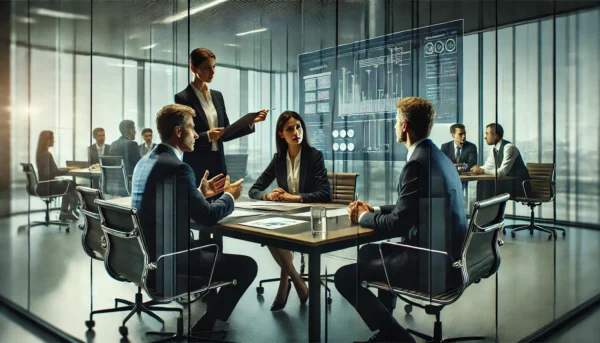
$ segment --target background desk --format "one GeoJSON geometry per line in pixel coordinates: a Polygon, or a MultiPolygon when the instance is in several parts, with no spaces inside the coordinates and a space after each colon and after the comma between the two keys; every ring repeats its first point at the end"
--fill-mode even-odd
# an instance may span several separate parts
{"type": "MultiPolygon", "coordinates": [[[[206,226],[191,222],[191,229],[200,229],[214,234],[218,234],[233,238],[308,254],[309,258],[309,279],[308,283],[309,293],[309,342],[321,342],[321,255],[330,252],[357,246],[357,245],[381,240],[385,238],[378,235],[371,229],[364,228],[351,223],[347,215],[327,218],[327,237],[312,236],[310,218],[293,216],[285,212],[271,212],[257,211],[256,216],[240,217],[227,217],[214,226],[206,226]],[[306,221],[295,225],[275,230],[269,230],[250,227],[240,224],[251,220],[280,217],[306,221]]],[[[109,202],[123,206],[131,206],[131,197],[111,199],[109,202]]],[[[307,207],[290,212],[308,211],[310,206],[315,204],[306,204],[307,207]]],[[[328,207],[342,208],[347,206],[339,204],[328,204],[328,207]]],[[[240,202],[249,201],[244,199],[240,202]]]]}

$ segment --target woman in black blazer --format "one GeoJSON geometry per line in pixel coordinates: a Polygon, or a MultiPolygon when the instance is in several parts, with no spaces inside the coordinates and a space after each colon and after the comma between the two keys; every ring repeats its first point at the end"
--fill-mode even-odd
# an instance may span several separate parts
{"type": "MultiPolygon", "coordinates": [[[[286,111],[279,116],[276,126],[276,140],[277,152],[268,166],[250,189],[248,194],[251,198],[263,200],[290,202],[323,203],[331,201],[331,189],[326,170],[322,153],[309,145],[306,135],[306,125],[298,113],[291,111],[286,111]],[[270,193],[264,192],[276,178],[278,187],[270,193]]],[[[271,307],[271,311],[281,310],[285,307],[289,293],[291,289],[290,278],[303,305],[308,299],[308,289],[302,278],[294,268],[292,252],[286,250],[269,247],[270,252],[281,268],[280,283],[277,295],[271,307]]]]}
{"type": "MultiPolygon", "coordinates": [[[[42,131],[39,136],[36,157],[36,161],[38,172],[39,181],[46,181],[53,180],[57,176],[63,175],[75,167],[58,168],[51,153],[49,152],[49,148],[54,146],[55,141],[53,131],[42,131]]],[[[38,184],[37,191],[40,196],[67,193],[63,196],[59,220],[78,220],[76,213],[78,202],[78,198],[76,192],[76,184],[70,180],[63,180],[63,182],[47,183],[42,183],[38,184]]]]}

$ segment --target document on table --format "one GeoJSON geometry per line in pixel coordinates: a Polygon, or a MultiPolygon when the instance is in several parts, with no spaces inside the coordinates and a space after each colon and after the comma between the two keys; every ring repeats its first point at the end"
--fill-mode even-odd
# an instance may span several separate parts
{"type": "Polygon", "coordinates": [[[283,212],[292,210],[300,208],[309,207],[311,204],[297,203],[286,203],[271,201],[257,201],[253,202],[241,202],[234,204],[238,208],[259,210],[274,211],[278,211],[283,212]]]}
{"type": "Polygon", "coordinates": [[[238,217],[253,216],[258,214],[256,212],[238,209],[234,209],[234,211],[229,215],[226,217],[238,217]]]}
{"type": "Polygon", "coordinates": [[[302,223],[307,221],[284,218],[280,217],[276,217],[274,218],[267,218],[248,222],[239,224],[263,229],[274,230],[302,223]]]}
{"type": "MultiPolygon", "coordinates": [[[[329,218],[337,217],[342,216],[347,216],[348,214],[348,210],[345,206],[344,208],[332,209],[327,209],[326,212],[326,217],[329,218]]],[[[295,214],[291,214],[292,216],[301,217],[310,217],[311,215],[309,210],[308,212],[304,212],[295,214]]]]}

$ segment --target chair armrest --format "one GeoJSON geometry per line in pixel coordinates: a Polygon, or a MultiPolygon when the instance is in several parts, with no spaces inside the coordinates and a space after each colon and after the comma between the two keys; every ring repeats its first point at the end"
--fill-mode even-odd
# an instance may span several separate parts
{"type": "MultiPolygon", "coordinates": [[[[52,183],[56,183],[61,184],[65,182],[69,182],[69,180],[59,179],[51,179],[53,180],[39,181],[37,182],[36,189],[36,195],[40,196],[37,191],[37,187],[41,184],[47,184],[51,185],[52,183]]],[[[54,197],[63,196],[67,194],[68,192],[68,187],[67,190],[63,193],[57,193],[53,195],[50,196],[54,197]]]]}
{"type": "Polygon", "coordinates": [[[527,182],[528,183],[531,184],[532,181],[541,183],[546,182],[548,182],[550,184],[551,190],[551,198],[547,201],[551,202],[554,200],[555,196],[555,181],[537,180],[525,180],[522,182],[522,186],[526,199],[530,200],[529,196],[527,195],[527,191],[525,186],[527,182]]]}
{"type": "Polygon", "coordinates": [[[207,286],[210,286],[212,282],[212,278],[217,259],[219,252],[219,246],[216,244],[209,244],[202,246],[184,250],[172,253],[160,255],[157,259],[155,263],[150,263],[149,266],[153,266],[155,270],[159,261],[164,258],[188,253],[194,251],[201,250],[209,248],[216,248],[216,252],[215,252],[210,273],[208,280],[207,286]]]}

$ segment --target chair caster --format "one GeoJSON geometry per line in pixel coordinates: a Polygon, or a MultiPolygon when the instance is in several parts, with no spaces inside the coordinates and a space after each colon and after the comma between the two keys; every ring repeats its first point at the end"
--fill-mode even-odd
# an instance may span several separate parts
{"type": "Polygon", "coordinates": [[[411,304],[408,304],[404,306],[404,311],[405,309],[406,314],[410,314],[411,313],[413,308],[411,304]]]}
{"type": "Polygon", "coordinates": [[[87,320],[89,321],[85,321],[86,326],[88,329],[92,329],[95,325],[95,321],[91,320],[87,320]]]}
{"type": "Polygon", "coordinates": [[[564,230],[562,233],[563,238],[564,237],[566,236],[566,232],[564,230]]]}
{"type": "Polygon", "coordinates": [[[503,228],[502,232],[505,236],[506,232],[506,230],[507,229],[503,228]]]}
{"type": "Polygon", "coordinates": [[[530,230],[530,234],[532,237],[533,233],[533,230],[530,230]]]}
{"type": "Polygon", "coordinates": [[[550,234],[548,237],[549,242],[551,239],[552,241],[553,234],[550,234]]]}
{"type": "Polygon", "coordinates": [[[513,237],[515,237],[515,232],[511,232],[511,237],[515,238],[513,237]]]}
{"type": "Polygon", "coordinates": [[[68,233],[69,233],[70,229],[69,227],[66,227],[65,232],[68,233]]]}
{"type": "Polygon", "coordinates": [[[85,228],[86,227],[82,224],[78,225],[78,227],[80,230],[84,230],[85,228]]]}
{"type": "Polygon", "coordinates": [[[119,328],[119,332],[123,337],[127,337],[128,333],[128,328],[125,326],[120,326],[119,328]]]}
{"type": "Polygon", "coordinates": [[[328,298],[327,299],[327,304],[330,305],[332,304],[332,298],[330,297],[328,298]]]}
{"type": "Polygon", "coordinates": [[[264,294],[264,287],[260,286],[259,286],[257,287],[256,288],[257,294],[262,295],[264,294]]]}

